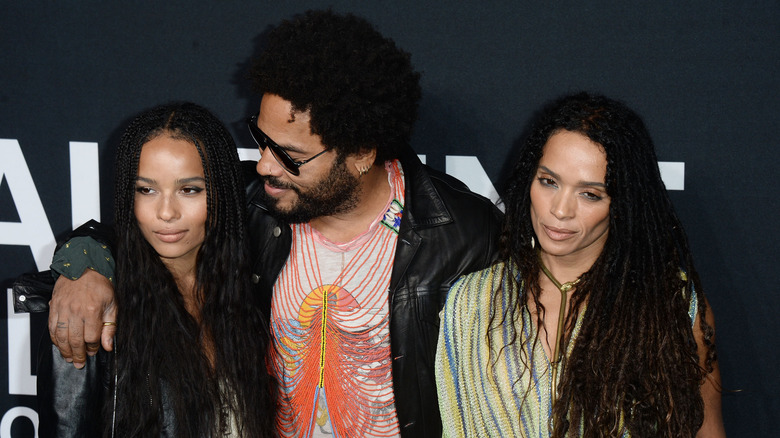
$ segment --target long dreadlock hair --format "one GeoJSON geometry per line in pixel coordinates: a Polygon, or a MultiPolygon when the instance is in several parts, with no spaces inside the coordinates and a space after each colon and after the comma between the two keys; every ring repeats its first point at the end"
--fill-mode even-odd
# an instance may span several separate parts
{"type": "Polygon", "coordinates": [[[117,330],[118,408],[115,430],[122,436],[157,436],[164,422],[174,421],[182,437],[216,436],[227,427],[226,408],[235,412],[240,436],[271,436],[274,411],[272,384],[263,360],[268,344],[267,321],[259,311],[250,287],[246,242],[244,189],[235,144],[223,124],[206,109],[191,103],[172,103],[147,110],[132,121],[122,136],[116,156],[115,208],[117,278],[116,297],[118,308],[117,330]],[[143,145],[162,134],[190,142],[197,148],[204,170],[207,199],[206,237],[197,254],[195,290],[199,292],[200,322],[189,314],[173,276],[141,233],[134,212],[134,198],[139,159],[143,145]],[[213,344],[214,356],[213,368],[204,351],[205,342],[213,344]],[[173,412],[174,418],[163,418],[163,406],[166,412],[173,412]]]}
{"type": "MultiPolygon", "coordinates": [[[[572,297],[572,306],[566,320],[564,339],[570,336],[579,312],[585,312],[581,328],[570,355],[562,360],[558,397],[554,404],[550,425],[553,437],[578,436],[581,424],[584,437],[622,436],[621,423],[635,436],[694,436],[703,422],[703,403],[699,388],[716,359],[713,341],[714,329],[705,322],[706,303],[684,231],[661,179],[651,138],[640,117],[624,104],[600,95],[581,93],[562,97],[544,109],[525,142],[505,196],[506,216],[500,240],[500,259],[517,267],[521,276],[515,280],[509,275],[505,285],[520,304],[491,319],[509,327],[525,305],[532,301],[539,311],[536,323],[541,327],[544,308],[540,302],[540,261],[530,242],[534,234],[530,214],[530,188],[548,140],[552,135],[563,130],[582,134],[602,147],[607,157],[606,188],[610,200],[608,237],[602,252],[591,268],[583,275],[572,297]],[[688,311],[690,292],[694,287],[698,302],[699,322],[707,349],[706,367],[701,368],[688,311]]],[[[501,291],[495,291],[493,299],[500,300],[501,291]]],[[[519,342],[538,342],[538,339],[524,339],[519,342]]],[[[515,333],[510,345],[520,337],[515,333]]]]}

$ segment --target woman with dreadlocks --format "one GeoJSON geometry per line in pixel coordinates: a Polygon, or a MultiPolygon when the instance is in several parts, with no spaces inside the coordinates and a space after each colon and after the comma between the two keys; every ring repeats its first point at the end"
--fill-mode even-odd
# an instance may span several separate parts
{"type": "Polygon", "coordinates": [[[667,437],[724,436],[720,407],[720,377],[714,349],[714,322],[695,270],[685,234],[660,177],[652,141],[641,119],[625,105],[605,97],[583,93],[564,97],[547,107],[526,140],[505,197],[506,215],[502,233],[500,260],[489,269],[466,276],[453,286],[443,311],[436,369],[445,436],[588,437],[662,436],[667,437]]]}
{"type": "Polygon", "coordinates": [[[234,436],[271,437],[273,417],[272,382],[263,363],[268,341],[267,321],[258,311],[249,284],[247,253],[244,243],[244,191],[235,144],[223,124],[206,109],[191,103],[176,103],[152,108],[131,121],[120,142],[116,158],[115,215],[117,320],[103,323],[118,325],[114,353],[101,352],[90,358],[84,371],[67,364],[51,346],[39,371],[41,399],[41,436],[202,437],[234,436]]]}

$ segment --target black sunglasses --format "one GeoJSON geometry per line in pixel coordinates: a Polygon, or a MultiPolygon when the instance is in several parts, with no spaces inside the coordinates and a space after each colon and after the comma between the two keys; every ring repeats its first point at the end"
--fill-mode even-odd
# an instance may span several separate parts
{"type": "Polygon", "coordinates": [[[299,167],[313,160],[327,151],[328,149],[323,150],[307,160],[296,161],[291,158],[284,149],[283,149],[262,131],[257,125],[257,114],[246,119],[250,134],[262,152],[269,148],[277,161],[286,171],[296,176],[300,174],[299,167]]]}

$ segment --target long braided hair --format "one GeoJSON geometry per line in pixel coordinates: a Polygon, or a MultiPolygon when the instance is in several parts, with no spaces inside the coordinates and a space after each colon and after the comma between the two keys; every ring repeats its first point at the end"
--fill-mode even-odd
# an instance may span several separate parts
{"type": "MultiPolygon", "coordinates": [[[[519,312],[531,301],[539,309],[536,324],[541,327],[544,308],[540,302],[540,265],[537,253],[530,243],[534,233],[530,216],[530,189],[547,141],[552,135],[563,130],[582,134],[602,147],[607,157],[606,190],[611,199],[609,214],[609,232],[603,251],[590,269],[583,275],[572,297],[571,308],[566,320],[564,336],[570,336],[579,312],[584,312],[582,325],[570,355],[561,361],[561,379],[550,422],[553,437],[579,436],[581,426],[585,437],[622,436],[625,427],[634,436],[694,436],[704,420],[700,386],[716,359],[713,341],[714,329],[705,322],[706,303],[684,231],[661,179],[651,138],[640,117],[624,104],[600,95],[580,93],[561,98],[544,108],[524,144],[505,197],[506,215],[501,237],[500,259],[517,267],[520,278],[508,277],[504,286],[518,299],[519,306],[511,307],[501,315],[492,315],[492,322],[511,327],[519,312]],[[701,369],[689,313],[690,291],[696,289],[699,319],[707,352],[705,369],[701,369]]],[[[521,339],[515,332],[511,342],[538,342],[538,339],[521,339]]],[[[496,291],[493,298],[499,301],[501,293],[496,291]]]]}
{"type": "Polygon", "coordinates": [[[227,412],[233,411],[241,436],[271,436],[274,408],[270,378],[263,360],[268,344],[267,321],[259,311],[250,287],[246,242],[244,189],[235,144],[223,124],[205,108],[191,103],[172,103],[147,110],[132,121],[121,139],[116,158],[115,210],[117,278],[116,297],[118,308],[117,353],[118,382],[116,387],[118,404],[115,430],[122,436],[157,436],[164,423],[175,422],[180,437],[216,436],[228,427],[227,412]],[[207,195],[206,234],[197,257],[195,290],[199,292],[201,313],[199,322],[189,314],[173,276],[141,233],[134,212],[135,189],[140,153],[144,144],[162,134],[192,143],[198,150],[204,170],[207,195]],[[214,360],[213,367],[203,350],[206,344],[213,344],[214,360]],[[173,418],[164,418],[163,413],[173,412],[173,418]]]}

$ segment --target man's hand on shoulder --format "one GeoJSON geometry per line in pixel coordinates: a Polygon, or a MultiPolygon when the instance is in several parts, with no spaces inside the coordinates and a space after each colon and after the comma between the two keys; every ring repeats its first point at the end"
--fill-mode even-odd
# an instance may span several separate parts
{"type": "Polygon", "coordinates": [[[78,280],[71,280],[61,275],[56,282],[51,300],[48,326],[51,340],[59,349],[61,354],[68,362],[72,362],[76,368],[84,368],[86,356],[96,354],[101,343],[106,351],[113,350],[113,337],[115,333],[116,310],[113,286],[107,278],[97,272],[87,269],[78,280]]]}

